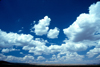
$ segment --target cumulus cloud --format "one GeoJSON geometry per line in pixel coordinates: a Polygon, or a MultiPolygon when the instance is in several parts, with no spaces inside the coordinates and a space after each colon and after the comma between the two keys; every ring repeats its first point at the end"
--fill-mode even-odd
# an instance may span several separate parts
{"type": "Polygon", "coordinates": [[[52,56],[51,60],[60,62],[63,61],[74,61],[72,60],[77,61],[81,61],[84,57],[84,55],[80,55],[75,52],[71,52],[67,51],[65,52],[61,52],[56,55],[52,55],[52,56]]]}
{"type": "Polygon", "coordinates": [[[7,52],[15,50],[13,49],[8,49],[8,46],[9,47],[13,47],[15,44],[15,46],[19,46],[24,47],[21,49],[25,50],[29,50],[30,53],[38,54],[38,55],[42,54],[45,50],[46,49],[48,48],[44,45],[47,43],[48,43],[48,41],[40,38],[35,38],[35,40],[34,40],[32,35],[28,34],[22,34],[12,33],[14,32],[7,33],[1,30],[0,31],[0,46],[1,48],[5,48],[6,46],[7,49],[3,49],[2,52],[7,52]]]}
{"type": "Polygon", "coordinates": [[[33,61],[34,59],[34,57],[30,55],[27,55],[23,57],[23,60],[27,62],[29,61],[33,61]]]}
{"type": "Polygon", "coordinates": [[[32,42],[33,36],[29,34],[22,34],[12,33],[14,32],[7,33],[3,31],[0,29],[0,47],[10,47],[14,45],[17,46],[22,46],[30,44],[31,40],[32,42]]]}
{"type": "Polygon", "coordinates": [[[43,60],[46,59],[42,56],[39,56],[38,55],[37,60],[43,60]]]}
{"type": "Polygon", "coordinates": [[[39,36],[46,34],[47,34],[47,32],[49,29],[49,27],[48,27],[50,23],[51,19],[49,18],[47,17],[49,16],[45,16],[44,19],[39,20],[39,23],[34,25],[32,28],[31,31],[34,31],[32,29],[35,29],[34,32],[36,35],[41,35],[39,36]]]}
{"type": "Polygon", "coordinates": [[[20,49],[10,48],[12,49],[5,48],[7,49],[2,49],[2,51],[0,52],[7,53],[13,51],[20,51],[20,49]]]}
{"type": "MultiPolygon", "coordinates": [[[[95,46],[95,48],[90,50],[87,54],[88,57],[92,57],[97,54],[100,53],[100,35],[97,33],[100,33],[100,23],[99,25],[100,19],[100,14],[98,14],[100,11],[99,7],[100,3],[100,2],[95,3],[97,4],[92,4],[89,8],[89,14],[83,13],[79,15],[74,23],[67,28],[63,29],[64,34],[68,37],[69,40],[64,40],[65,43],[63,43],[60,45],[55,45],[46,46],[46,43],[50,43],[48,41],[40,38],[33,38],[35,37],[29,34],[19,34],[11,32],[7,33],[8,32],[2,31],[0,28],[0,48],[5,48],[7,49],[2,49],[1,53],[2,52],[7,52],[17,50],[15,49],[9,49],[5,47],[20,46],[21,46],[23,50],[28,50],[30,54],[31,53],[34,53],[34,55],[51,54],[53,54],[57,52],[59,53],[56,55],[52,55],[51,61],[52,60],[59,61],[63,60],[65,61],[74,60],[79,61],[83,59],[84,57],[83,55],[79,55],[76,51],[82,51],[87,49],[88,47],[95,46]]],[[[51,19],[46,16],[45,15],[44,19],[39,20],[39,23],[34,25],[32,29],[32,32],[34,28],[34,33],[37,35],[42,35],[47,34],[47,37],[52,39],[54,38],[58,38],[59,32],[58,28],[56,26],[54,29],[50,29],[50,31],[48,26],[49,26],[51,19]],[[49,29],[49,33],[48,31],[49,29]]],[[[8,56],[6,56],[2,54],[0,54],[0,59],[11,60],[9,61],[16,60],[20,60],[28,62],[29,62],[29,59],[31,63],[34,59],[34,57],[30,55],[26,55],[23,57],[8,56]]],[[[46,59],[43,56],[39,56],[38,55],[37,60],[46,59]]],[[[22,54],[21,51],[20,54],[22,54]]]]}
{"type": "Polygon", "coordinates": [[[89,14],[83,13],[78,16],[80,17],[77,17],[76,21],[71,25],[67,28],[63,29],[64,34],[69,38],[69,40],[76,42],[82,41],[85,40],[89,40],[94,41],[100,39],[100,35],[96,35],[95,33],[99,31],[100,27],[100,12],[99,14],[100,10],[99,8],[100,6],[100,2],[95,3],[97,4],[92,4],[89,8],[89,14]]]}
{"type": "Polygon", "coordinates": [[[23,57],[18,57],[10,55],[6,56],[2,54],[0,54],[0,60],[8,61],[19,62],[24,62],[25,64],[25,62],[29,63],[33,63],[34,59],[35,60],[33,56],[31,55],[26,55],[23,57]]]}
{"type": "Polygon", "coordinates": [[[59,32],[59,30],[56,26],[54,29],[50,29],[47,35],[47,37],[52,39],[57,38],[58,38],[59,32]]]}
{"type": "Polygon", "coordinates": [[[100,53],[100,48],[93,48],[95,49],[91,49],[91,50],[87,52],[87,56],[90,58],[91,58],[99,53],[100,53]]]}

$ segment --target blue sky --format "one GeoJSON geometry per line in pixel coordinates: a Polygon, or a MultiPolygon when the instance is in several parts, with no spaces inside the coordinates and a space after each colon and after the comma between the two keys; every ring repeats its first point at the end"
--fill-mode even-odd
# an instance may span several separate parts
{"type": "Polygon", "coordinates": [[[97,0],[72,0],[1,0],[0,3],[0,60],[3,60],[11,62],[38,63],[44,63],[49,64],[47,63],[54,64],[87,64],[100,63],[100,29],[100,2],[97,0]]]}

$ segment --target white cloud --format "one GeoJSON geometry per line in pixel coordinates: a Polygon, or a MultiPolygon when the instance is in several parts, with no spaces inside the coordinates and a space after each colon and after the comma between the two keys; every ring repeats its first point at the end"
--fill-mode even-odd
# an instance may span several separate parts
{"type": "Polygon", "coordinates": [[[94,57],[93,56],[98,54],[99,52],[100,54],[100,48],[93,48],[95,49],[91,49],[91,50],[87,52],[87,56],[90,58],[94,57]]]}
{"type": "Polygon", "coordinates": [[[64,62],[77,61],[82,61],[82,60],[84,57],[84,55],[80,55],[75,52],[71,52],[67,51],[65,52],[61,52],[56,55],[52,55],[52,56],[51,60],[60,62],[64,62]]]}
{"type": "Polygon", "coordinates": [[[17,57],[9,55],[8,57],[7,55],[5,60],[8,61],[12,61],[19,62],[23,61],[23,58],[21,57],[17,57]]]}
{"type": "Polygon", "coordinates": [[[46,59],[42,56],[39,56],[38,55],[37,60],[43,60],[46,59]]]}
{"type": "Polygon", "coordinates": [[[99,55],[95,58],[100,58],[100,55],[99,55]]]}
{"type": "Polygon", "coordinates": [[[0,52],[7,53],[13,51],[20,51],[20,49],[10,48],[11,49],[5,48],[7,49],[2,49],[2,51],[0,52]]]}
{"type": "Polygon", "coordinates": [[[19,62],[24,62],[25,64],[25,62],[29,63],[33,63],[34,59],[35,60],[33,56],[29,55],[25,55],[24,57],[17,57],[10,55],[6,56],[2,54],[0,54],[0,60],[8,61],[19,62]]]}
{"type": "Polygon", "coordinates": [[[58,28],[56,26],[54,29],[50,29],[47,35],[48,38],[55,39],[53,38],[58,38],[59,32],[58,28]]]}
{"type": "Polygon", "coordinates": [[[36,55],[49,54],[49,51],[47,46],[43,45],[39,46],[36,46],[36,47],[32,49],[33,48],[29,49],[29,53],[34,53],[36,55]]]}
{"type": "Polygon", "coordinates": [[[41,35],[39,36],[46,34],[47,34],[47,32],[49,29],[49,27],[48,27],[50,23],[51,19],[49,18],[47,17],[49,16],[45,16],[44,19],[39,20],[39,23],[34,25],[31,30],[32,32],[32,29],[35,29],[34,32],[36,35],[41,35]]]}
{"type": "Polygon", "coordinates": [[[18,46],[22,46],[30,44],[33,38],[33,36],[29,34],[22,34],[12,33],[14,32],[7,33],[3,31],[0,29],[0,47],[10,47],[14,45],[18,46]]]}
{"type": "Polygon", "coordinates": [[[22,58],[26,61],[33,60],[34,60],[34,57],[30,55],[27,55],[22,58]]]}
{"type": "Polygon", "coordinates": [[[79,18],[78,16],[75,22],[67,28],[63,29],[64,33],[69,39],[70,40],[76,42],[82,41],[85,40],[89,40],[94,41],[100,39],[100,35],[94,35],[100,28],[100,12],[99,14],[100,10],[99,8],[100,6],[100,2],[97,2],[97,3],[90,6],[89,9],[89,14],[84,13],[80,14],[79,18]]]}
{"type": "Polygon", "coordinates": [[[34,25],[36,21],[33,21],[33,23],[34,25]]]}
{"type": "MultiPolygon", "coordinates": [[[[85,13],[82,14],[78,17],[77,18],[75,22],[69,27],[65,29],[63,29],[64,33],[69,39],[64,41],[65,43],[60,44],[62,45],[57,45],[53,44],[55,45],[46,46],[46,43],[50,43],[48,41],[40,38],[38,38],[32,39],[35,37],[29,34],[19,34],[11,32],[9,33],[5,32],[0,29],[0,46],[1,48],[16,46],[21,46],[23,50],[28,50],[30,54],[31,53],[34,53],[34,55],[51,54],[55,54],[53,53],[60,52],[56,55],[52,55],[51,61],[52,60],[58,61],[63,60],[61,61],[77,60],[79,61],[83,59],[84,57],[83,55],[79,55],[76,51],[81,51],[86,50],[88,47],[95,46],[97,47],[93,49],[88,52],[87,51],[87,56],[90,57],[92,57],[97,54],[100,53],[100,40],[99,42],[100,37],[99,37],[100,35],[93,35],[100,32],[99,27],[100,29],[100,17],[99,19],[100,15],[99,16],[98,11],[100,12],[100,10],[98,10],[100,4],[100,2],[96,3],[98,4],[93,4],[93,5],[89,7],[89,14],[85,14],[85,13]]],[[[45,15],[44,19],[39,20],[39,23],[34,25],[33,28],[35,29],[34,32],[35,33],[37,34],[35,35],[42,35],[47,34],[47,37],[50,38],[57,38],[59,34],[59,31],[57,27],[53,28],[55,29],[50,29],[50,31],[48,26],[49,26],[51,19],[46,16],[45,15]],[[49,30],[49,32],[47,31],[49,30]],[[48,35],[47,33],[48,32],[48,35]]],[[[0,59],[5,58],[7,59],[5,60],[18,60],[18,61],[20,60],[28,62],[30,60],[31,63],[34,59],[34,57],[30,55],[27,55],[23,57],[7,56],[0,54],[0,59]]],[[[5,48],[7,49],[3,49],[2,52],[4,52],[15,51],[12,49],[5,48]]],[[[36,59],[38,60],[43,59],[43,58],[44,57],[40,56],[36,59]]],[[[20,54],[22,54],[21,52],[20,54]]]]}

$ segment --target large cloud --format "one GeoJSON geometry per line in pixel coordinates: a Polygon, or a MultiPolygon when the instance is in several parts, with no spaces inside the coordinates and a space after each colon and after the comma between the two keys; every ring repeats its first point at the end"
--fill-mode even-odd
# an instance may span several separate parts
{"type": "Polygon", "coordinates": [[[56,26],[54,29],[50,29],[47,35],[48,38],[55,39],[53,38],[58,38],[59,32],[58,28],[56,26]]]}
{"type": "Polygon", "coordinates": [[[100,39],[100,35],[97,35],[96,32],[100,33],[98,32],[100,28],[100,12],[99,14],[100,10],[99,7],[100,9],[100,2],[95,3],[97,4],[92,4],[89,8],[89,14],[84,13],[80,14],[79,18],[78,16],[75,22],[67,28],[63,29],[64,33],[69,39],[70,40],[76,42],[82,41],[85,40],[89,40],[94,41],[100,39]]]}
{"type": "Polygon", "coordinates": [[[35,29],[34,32],[36,35],[41,35],[39,36],[46,34],[47,34],[47,32],[49,29],[49,27],[48,27],[50,23],[51,19],[49,18],[47,17],[49,16],[45,16],[44,19],[39,20],[39,23],[34,25],[31,30],[34,29],[35,29]]]}

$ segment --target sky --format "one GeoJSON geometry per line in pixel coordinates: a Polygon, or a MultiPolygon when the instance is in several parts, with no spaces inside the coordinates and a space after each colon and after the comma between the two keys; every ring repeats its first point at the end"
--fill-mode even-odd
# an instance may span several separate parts
{"type": "Polygon", "coordinates": [[[28,63],[36,63],[55,64],[96,64],[100,63],[100,1],[96,0],[1,0],[0,3],[0,60],[9,61],[9,62],[28,63]]]}

